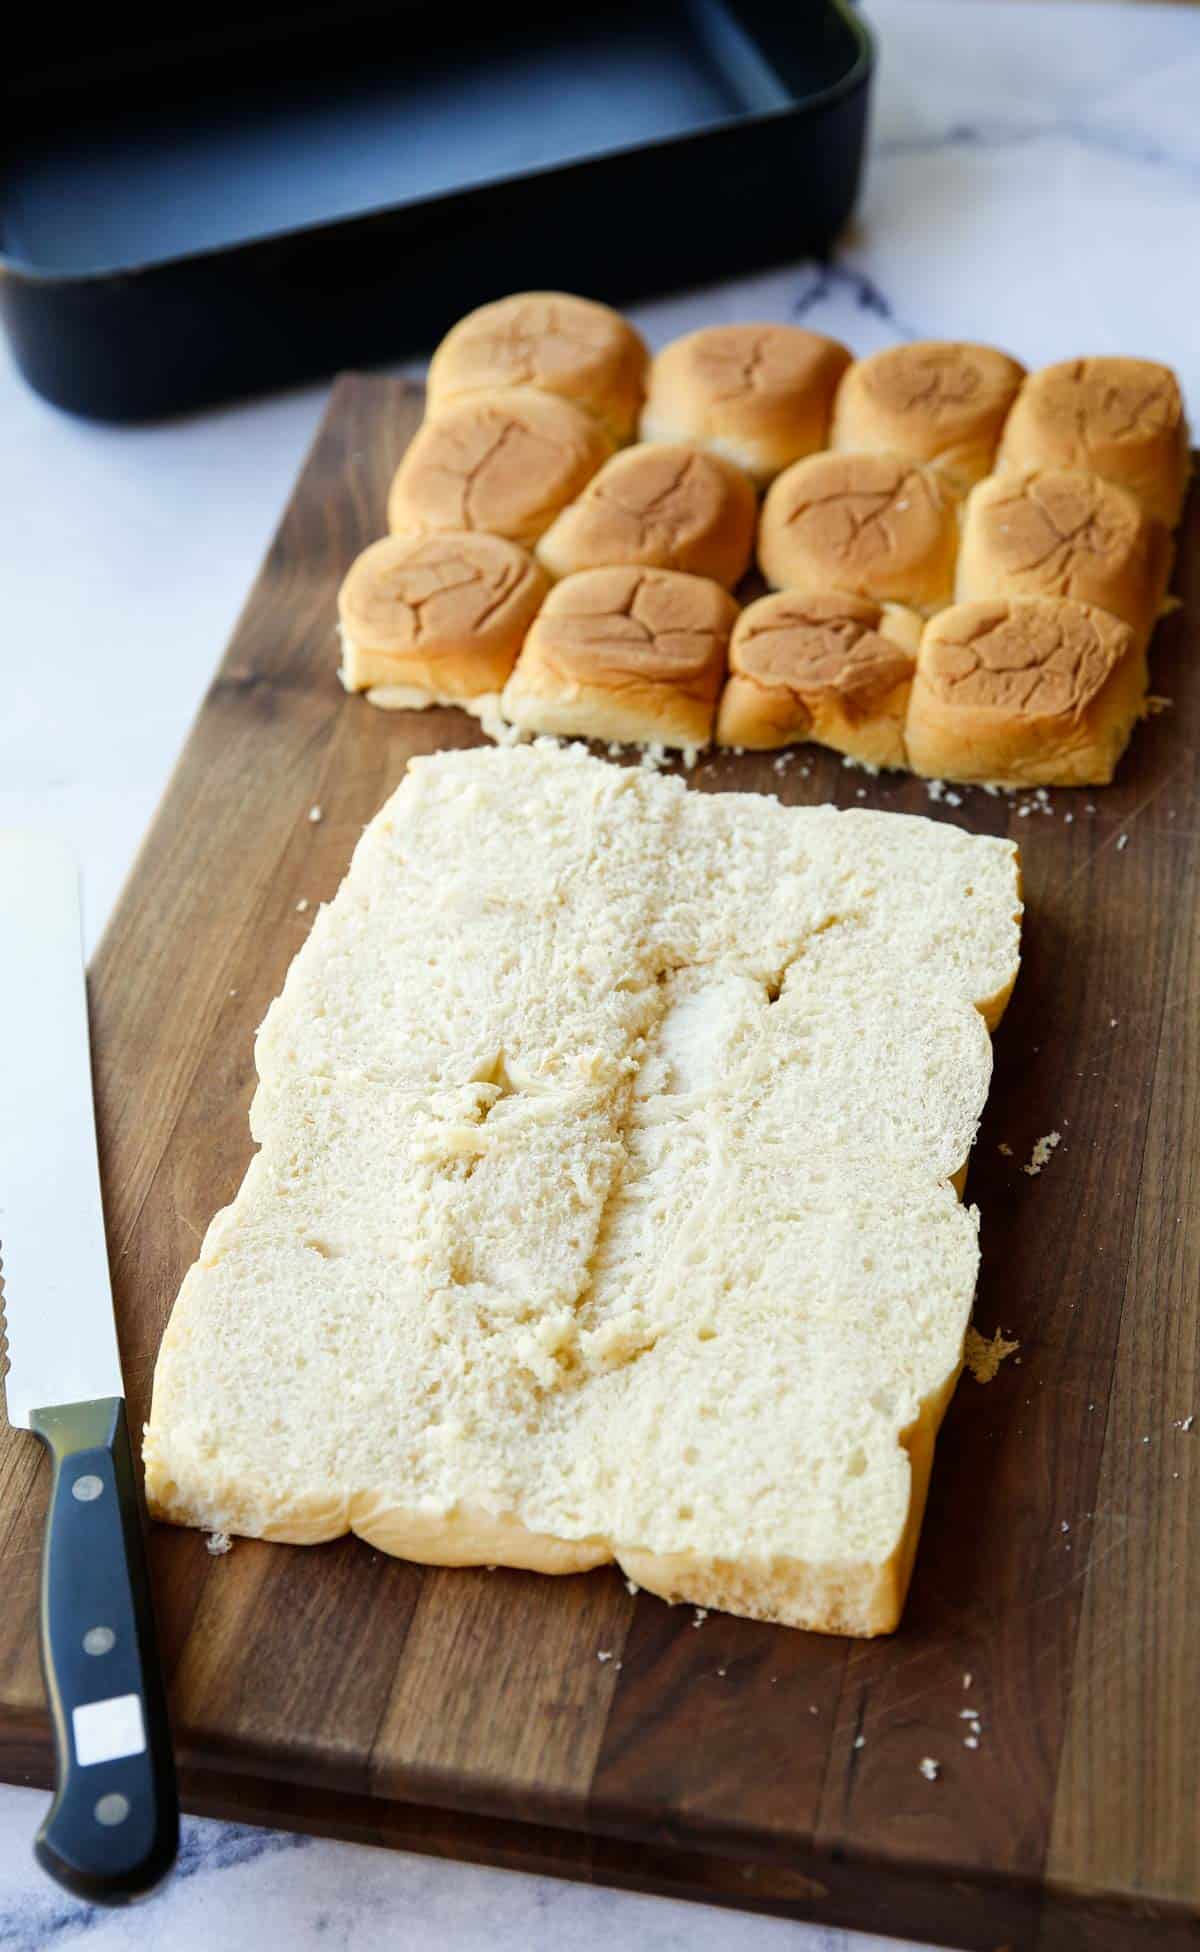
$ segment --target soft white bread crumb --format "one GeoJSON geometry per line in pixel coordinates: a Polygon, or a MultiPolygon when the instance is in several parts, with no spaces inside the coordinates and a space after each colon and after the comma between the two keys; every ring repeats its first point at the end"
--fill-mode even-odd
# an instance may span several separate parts
{"type": "Polygon", "coordinates": [[[580,1570],[615,1558],[634,1583],[666,1597],[829,1631],[876,1633],[896,1625],[911,1567],[937,1426],[956,1381],[976,1276],[976,1219],[953,1190],[988,1088],[988,1034],[1016,974],[1018,886],[1013,846],[897,815],[783,807],[764,797],[692,793],[679,781],[539,745],[420,759],[361,840],[342,890],[317,920],[260,1032],[252,1127],[260,1149],[232,1206],[216,1217],[176,1304],[159,1359],[146,1451],[148,1496],[157,1515],[224,1531],[307,1542],[354,1530],[382,1549],[427,1562],[580,1570]]]}

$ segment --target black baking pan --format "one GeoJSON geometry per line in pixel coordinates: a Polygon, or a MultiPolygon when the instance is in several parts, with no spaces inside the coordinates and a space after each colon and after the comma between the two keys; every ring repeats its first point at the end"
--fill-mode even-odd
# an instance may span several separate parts
{"type": "Polygon", "coordinates": [[[24,52],[9,61],[0,186],[0,305],[19,368],[40,394],[71,411],[107,419],[146,418],[427,349],[464,309],[514,288],[569,288],[618,302],[827,249],[850,213],[861,167],[872,56],[868,33],[848,0],[642,0],[639,6],[479,5],[421,0],[302,8],[214,3],[147,36],[146,9],[117,6],[27,26],[24,52]]]}

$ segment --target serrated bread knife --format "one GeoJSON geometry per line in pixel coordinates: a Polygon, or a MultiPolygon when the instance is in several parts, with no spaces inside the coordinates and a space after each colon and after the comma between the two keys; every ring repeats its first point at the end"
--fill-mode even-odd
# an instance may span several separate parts
{"type": "Polygon", "coordinates": [[[51,1453],[52,1481],[41,1580],[41,1656],[56,1745],[58,1788],[34,1846],[39,1862],[63,1887],[92,1902],[122,1903],[152,1888],[172,1866],[179,1841],[177,1793],[110,1289],[94,1125],[77,869],[58,843],[31,833],[0,832],[0,1246],[8,1351],[5,1385],[9,1423],[36,1432],[51,1453]]]}

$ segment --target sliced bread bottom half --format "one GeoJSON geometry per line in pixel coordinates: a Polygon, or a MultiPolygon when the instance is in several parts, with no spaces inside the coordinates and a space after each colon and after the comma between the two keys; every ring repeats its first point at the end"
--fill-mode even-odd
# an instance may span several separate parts
{"type": "Polygon", "coordinates": [[[311,1543],[353,1530],[382,1549],[431,1564],[504,1564],[565,1573],[616,1560],[637,1583],[666,1597],[823,1631],[876,1634],[897,1624],[916,1546],[936,1431],[957,1379],[977,1270],[977,1217],[956,1194],[991,1076],[990,1035],[1017,973],[1020,895],[1014,846],[902,815],[785,808],[755,795],[699,795],[678,781],[540,745],[420,759],[363,836],[342,889],[318,918],[259,1034],[252,1130],[260,1148],[232,1205],[216,1216],[181,1290],[160,1351],[145,1447],[148,1498],[156,1516],[233,1533],[311,1543]]]}

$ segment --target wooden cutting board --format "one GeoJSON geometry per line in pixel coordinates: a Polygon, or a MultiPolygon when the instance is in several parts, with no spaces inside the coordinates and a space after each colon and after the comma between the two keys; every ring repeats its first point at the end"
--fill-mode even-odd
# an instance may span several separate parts
{"type": "MultiPolygon", "coordinates": [[[[1188,1551],[1200,1517],[1200,1407],[1200,796],[1199,494],[1183,538],[1177,587],[1186,604],[1159,632],[1154,683],[1174,704],[1140,729],[1115,789],[1056,793],[1048,815],[976,791],[936,805],[918,780],[870,779],[826,754],[709,759],[694,784],[912,811],[1022,842],[1028,899],[1025,967],[996,1044],[997,1074],[970,1173],[985,1249],[976,1321],[1018,1337],[1021,1350],[986,1388],[964,1377],[943,1432],[909,1607],[896,1637],[867,1644],[806,1635],[634,1597],[613,1569],[555,1582],[512,1572],[426,1570],[385,1558],[353,1539],[306,1550],[243,1541],[214,1558],[199,1534],[154,1527],[152,1557],[187,1807],[776,1911],[972,1948],[1073,1952],[1195,1945],[1200,1921],[1200,1552],[1188,1551]],[[1038,1176],[1022,1171],[1038,1137],[1057,1129],[1063,1142],[1038,1176]],[[966,1748],[968,1706],[983,1718],[979,1748],[966,1748]]],[[[343,379],[97,958],[91,982],[98,1115],[116,1305],[133,1420],[145,1417],[155,1352],[173,1296],[213,1211],[232,1197],[248,1160],[253,1031],[369,819],[413,755],[481,737],[461,713],[379,714],[336,683],[335,589],[356,551],[383,529],[386,484],[421,411],[420,394],[394,381],[343,379]]],[[[31,1437],[0,1431],[0,1775],[46,1783],[51,1758],[36,1652],[36,1589],[47,1472],[31,1437]]]]}

